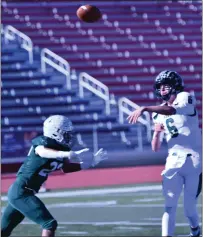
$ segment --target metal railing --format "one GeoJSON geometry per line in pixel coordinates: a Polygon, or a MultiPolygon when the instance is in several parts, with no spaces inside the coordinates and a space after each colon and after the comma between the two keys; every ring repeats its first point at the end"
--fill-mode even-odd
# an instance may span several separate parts
{"type": "Polygon", "coordinates": [[[29,57],[29,63],[32,64],[33,62],[33,45],[32,41],[29,37],[12,26],[11,25],[7,25],[4,29],[4,36],[5,42],[7,45],[9,41],[17,40],[20,41],[21,45],[22,48],[28,51],[29,57]]]}
{"type": "Polygon", "coordinates": [[[105,102],[105,109],[106,115],[109,115],[110,113],[110,97],[109,88],[105,85],[99,81],[88,74],[84,72],[83,72],[79,74],[79,96],[82,98],[84,98],[84,88],[85,88],[93,93],[104,100],[105,102]]]}
{"type": "Polygon", "coordinates": [[[43,48],[41,52],[41,69],[42,73],[46,73],[46,64],[50,65],[51,66],[66,76],[66,87],[68,90],[71,89],[71,83],[70,70],[70,66],[68,62],[64,59],[50,50],[46,48],[43,48]]]}
{"type": "Polygon", "coordinates": [[[5,25],[1,24],[1,36],[4,37],[4,26],[5,25]]]}
{"type": "MultiPolygon", "coordinates": [[[[129,115],[131,114],[133,110],[140,108],[140,106],[130,100],[125,97],[121,97],[118,101],[119,113],[119,123],[124,124],[124,115],[129,115]]],[[[150,116],[148,112],[144,112],[142,117],[139,117],[138,120],[138,121],[146,127],[147,131],[147,137],[148,141],[151,141],[151,121],[150,116]],[[143,118],[144,115],[145,118],[143,118]]]]}

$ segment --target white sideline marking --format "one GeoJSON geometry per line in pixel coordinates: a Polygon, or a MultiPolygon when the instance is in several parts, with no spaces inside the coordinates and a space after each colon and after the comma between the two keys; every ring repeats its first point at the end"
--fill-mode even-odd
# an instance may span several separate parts
{"type": "Polygon", "coordinates": [[[156,218],[150,217],[152,218],[143,218],[143,220],[152,221],[161,221],[163,219],[161,218],[156,218]]]}
{"type": "MultiPolygon", "coordinates": [[[[122,193],[116,194],[118,193],[112,193],[112,194],[110,193],[106,195],[106,194],[102,196],[106,196],[108,195],[110,197],[114,197],[115,195],[115,197],[119,195],[119,197],[127,197],[132,196],[132,193],[128,192],[130,193],[122,193]]],[[[157,190],[153,191],[150,191],[150,193],[147,193],[147,197],[149,197],[153,198],[154,196],[158,197],[156,196],[162,196],[162,193],[161,192],[157,192],[157,190]]],[[[136,192],[136,197],[140,197],[141,195],[141,197],[146,196],[146,191],[139,191],[141,192],[136,192]]]]}
{"type": "MultiPolygon", "coordinates": [[[[62,192],[38,193],[39,194],[35,195],[41,198],[51,198],[68,197],[85,196],[100,195],[116,193],[138,192],[145,191],[160,191],[162,187],[161,185],[150,185],[152,186],[135,187],[131,187],[109,188],[89,190],[85,189],[86,190],[67,191],[62,192]]],[[[7,196],[2,196],[1,199],[3,201],[7,201],[7,196]]]]}
{"type": "MultiPolygon", "coordinates": [[[[89,221],[85,222],[78,222],[74,221],[76,222],[58,222],[59,225],[89,225],[98,226],[103,225],[101,226],[108,225],[132,225],[135,223],[128,221],[121,221],[105,222],[87,222],[89,221]]],[[[27,221],[23,221],[25,222],[22,222],[22,224],[36,224],[33,222],[27,221]]]]}
{"type": "MultiPolygon", "coordinates": [[[[118,208],[135,208],[133,207],[140,208],[146,208],[144,207],[151,208],[155,208],[159,207],[163,208],[164,206],[164,204],[122,204],[110,203],[100,202],[98,205],[97,202],[94,206],[94,202],[89,202],[88,204],[84,203],[79,203],[75,202],[77,203],[69,203],[55,204],[51,204],[45,205],[49,208],[61,208],[66,207],[73,208],[71,207],[77,208],[81,208],[81,207],[85,208],[98,207],[118,208]]],[[[178,207],[183,207],[183,204],[178,204],[178,207]]],[[[200,204],[198,204],[197,207],[202,207],[202,205],[200,204]]]]}
{"type": "MultiPolygon", "coordinates": [[[[61,208],[66,207],[73,208],[83,208],[100,207],[117,208],[146,208],[144,207],[153,208],[162,207],[163,209],[164,205],[162,204],[124,204],[116,204],[116,201],[108,201],[104,202],[97,202],[79,203],[69,203],[53,204],[49,204],[45,206],[48,208],[61,208]]],[[[152,221],[157,219],[155,218],[144,218],[144,220],[150,220],[152,221]]],[[[1,210],[3,213],[6,207],[2,207],[1,210]]],[[[183,204],[178,204],[178,207],[183,207],[183,204]]],[[[202,207],[201,203],[196,206],[198,207],[202,207]]],[[[158,218],[157,220],[159,220],[158,218]]]]}
{"type": "Polygon", "coordinates": [[[158,201],[162,201],[165,199],[161,198],[147,198],[145,199],[144,197],[143,199],[133,200],[133,202],[145,202],[158,201]]]}
{"type": "Polygon", "coordinates": [[[90,233],[82,231],[81,232],[77,231],[63,231],[59,233],[62,234],[71,234],[75,235],[73,234],[78,235],[85,235],[90,233]]]}
{"type": "Polygon", "coordinates": [[[120,226],[118,227],[114,227],[115,231],[116,229],[119,230],[126,230],[124,231],[129,230],[140,230],[144,228],[138,227],[131,227],[127,226],[129,227],[125,226],[120,226]]]}
{"type": "Polygon", "coordinates": [[[95,202],[74,202],[76,203],[72,202],[68,203],[54,204],[49,204],[45,206],[49,208],[53,208],[70,207],[101,207],[106,206],[113,205],[117,204],[117,201],[113,200],[109,200],[111,201],[95,202]]]}
{"type": "Polygon", "coordinates": [[[58,226],[57,229],[65,229],[65,226],[58,226]]]}
{"type": "MultiPolygon", "coordinates": [[[[115,222],[60,222],[57,224],[62,225],[91,225],[98,226],[113,225],[117,225],[121,226],[122,225],[127,226],[131,225],[136,226],[161,226],[161,222],[139,222],[121,221],[117,221],[115,222]]],[[[181,227],[188,226],[188,223],[176,223],[176,226],[181,227]]],[[[36,225],[36,224],[32,222],[25,221],[21,223],[24,224],[32,224],[36,225]]],[[[201,226],[202,226],[201,222],[200,225],[201,226]]]]}

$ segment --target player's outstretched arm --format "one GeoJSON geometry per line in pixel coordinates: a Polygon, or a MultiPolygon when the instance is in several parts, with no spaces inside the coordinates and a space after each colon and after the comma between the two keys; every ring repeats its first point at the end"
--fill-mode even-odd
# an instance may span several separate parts
{"type": "Polygon", "coordinates": [[[61,158],[68,158],[69,160],[74,162],[74,161],[78,162],[80,161],[79,156],[81,154],[84,152],[86,152],[90,149],[86,148],[78,151],[60,151],[49,148],[47,148],[41,145],[40,145],[35,148],[35,153],[41,157],[44,158],[52,159],[61,158]]]}
{"type": "Polygon", "coordinates": [[[54,159],[59,158],[69,158],[70,154],[70,152],[66,151],[67,152],[55,150],[50,148],[47,148],[42,145],[40,145],[35,148],[35,153],[41,157],[44,158],[54,159]]]}
{"type": "Polygon", "coordinates": [[[156,106],[147,106],[143,108],[143,113],[144,111],[151,112],[155,112],[159,114],[166,115],[172,115],[176,113],[176,109],[173,107],[165,105],[163,106],[159,106],[160,105],[156,106]]]}
{"type": "Polygon", "coordinates": [[[154,112],[159,114],[168,115],[172,115],[176,113],[176,109],[175,108],[170,106],[165,105],[163,106],[149,106],[141,107],[138,109],[137,109],[130,114],[127,118],[127,121],[128,119],[129,123],[133,123],[132,124],[137,122],[138,118],[146,111],[147,112],[154,112]]]}
{"type": "Polygon", "coordinates": [[[44,158],[52,159],[61,158],[65,158],[74,163],[80,163],[82,168],[83,169],[96,166],[99,163],[103,160],[107,159],[107,152],[102,148],[99,150],[94,154],[91,152],[90,152],[88,148],[85,148],[78,151],[60,151],[44,147],[45,146],[40,145],[35,148],[35,153],[41,157],[44,158]],[[87,157],[90,157],[90,159],[87,159],[87,157]]]}

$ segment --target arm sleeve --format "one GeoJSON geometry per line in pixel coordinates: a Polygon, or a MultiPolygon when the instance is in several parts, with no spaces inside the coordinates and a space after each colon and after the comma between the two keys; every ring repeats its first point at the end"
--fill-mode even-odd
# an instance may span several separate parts
{"type": "Polygon", "coordinates": [[[61,158],[69,158],[70,156],[70,152],[60,151],[55,150],[47,148],[41,145],[40,145],[35,148],[36,155],[37,153],[40,157],[52,159],[61,158]]]}
{"type": "Polygon", "coordinates": [[[191,93],[186,92],[182,92],[178,94],[172,106],[172,107],[176,109],[176,114],[187,115],[194,115],[196,114],[196,110],[195,108],[196,102],[195,97],[190,94],[191,93]]]}

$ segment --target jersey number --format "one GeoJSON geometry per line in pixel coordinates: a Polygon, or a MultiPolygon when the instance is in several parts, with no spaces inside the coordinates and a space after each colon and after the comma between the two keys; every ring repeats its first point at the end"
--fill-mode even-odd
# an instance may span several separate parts
{"type": "Polygon", "coordinates": [[[173,124],[174,122],[173,118],[169,118],[166,120],[166,124],[169,131],[172,136],[170,137],[174,138],[178,136],[179,135],[178,130],[173,124]]]}
{"type": "Polygon", "coordinates": [[[192,96],[188,96],[188,103],[191,104],[193,103],[192,98],[192,96]]]}
{"type": "Polygon", "coordinates": [[[39,173],[39,175],[45,177],[51,172],[59,169],[62,168],[63,164],[61,163],[59,163],[55,161],[50,163],[51,168],[49,169],[42,169],[39,173]]]}

